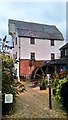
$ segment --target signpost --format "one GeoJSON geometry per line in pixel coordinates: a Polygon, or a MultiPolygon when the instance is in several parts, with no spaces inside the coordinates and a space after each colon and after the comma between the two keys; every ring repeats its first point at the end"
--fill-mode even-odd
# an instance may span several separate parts
{"type": "Polygon", "coordinates": [[[5,103],[13,103],[13,94],[5,94],[5,103]]]}
{"type": "Polygon", "coordinates": [[[52,109],[52,105],[51,98],[51,85],[49,85],[49,108],[52,109]]]}
{"type": "Polygon", "coordinates": [[[48,80],[48,84],[49,86],[49,82],[50,74],[47,74],[48,80]]]}

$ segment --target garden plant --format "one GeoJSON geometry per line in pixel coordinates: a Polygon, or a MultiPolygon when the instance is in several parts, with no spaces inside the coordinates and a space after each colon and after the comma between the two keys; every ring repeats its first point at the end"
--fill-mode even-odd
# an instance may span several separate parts
{"type": "Polygon", "coordinates": [[[65,102],[64,104],[65,101],[67,99],[68,93],[68,87],[66,90],[65,84],[67,87],[68,83],[67,78],[63,77],[60,77],[64,75],[59,76],[59,74],[56,74],[53,84],[55,88],[55,94],[54,95],[56,100],[57,100],[60,105],[61,106],[66,107],[68,106],[68,102],[67,104],[66,102],[67,105],[65,106],[65,102]]]}

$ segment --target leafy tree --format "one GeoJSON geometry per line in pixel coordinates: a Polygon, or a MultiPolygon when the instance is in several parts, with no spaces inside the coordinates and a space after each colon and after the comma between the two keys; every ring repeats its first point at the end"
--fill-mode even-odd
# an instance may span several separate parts
{"type": "Polygon", "coordinates": [[[13,67],[14,67],[12,58],[8,55],[4,53],[0,55],[0,57],[2,61],[2,93],[3,99],[2,106],[3,110],[2,108],[3,114],[8,114],[13,112],[15,100],[15,93],[13,85],[14,84],[13,73],[13,67]],[[11,94],[9,93],[13,94],[13,103],[9,104],[5,104],[4,100],[5,94],[11,94]]]}

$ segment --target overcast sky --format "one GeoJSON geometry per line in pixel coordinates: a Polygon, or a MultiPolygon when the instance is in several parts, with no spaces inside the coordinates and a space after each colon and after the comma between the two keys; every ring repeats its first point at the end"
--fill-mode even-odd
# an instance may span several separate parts
{"type": "Polygon", "coordinates": [[[8,19],[13,19],[25,21],[32,22],[42,23],[45,24],[56,25],[56,26],[62,33],[65,39],[66,35],[65,37],[66,33],[66,2],[31,2],[33,3],[29,2],[6,2],[2,3],[1,1],[0,6],[0,38],[2,38],[3,39],[5,35],[8,35],[8,19]]]}

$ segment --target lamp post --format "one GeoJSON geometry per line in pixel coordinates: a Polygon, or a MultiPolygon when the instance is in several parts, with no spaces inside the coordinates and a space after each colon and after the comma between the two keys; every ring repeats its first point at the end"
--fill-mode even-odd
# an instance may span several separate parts
{"type": "Polygon", "coordinates": [[[51,84],[49,80],[50,78],[50,74],[47,74],[48,78],[48,82],[49,90],[49,108],[52,109],[52,105],[51,96],[51,84]]]}
{"type": "Polygon", "coordinates": [[[51,85],[49,83],[49,108],[52,109],[52,105],[51,96],[51,85]]]}

